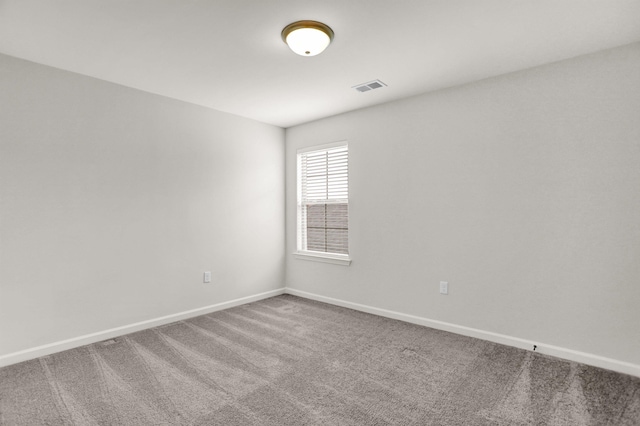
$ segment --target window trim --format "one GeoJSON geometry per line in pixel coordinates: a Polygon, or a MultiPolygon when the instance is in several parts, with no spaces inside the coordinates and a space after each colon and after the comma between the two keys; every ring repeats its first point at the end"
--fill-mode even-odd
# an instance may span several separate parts
{"type": "MultiPolygon", "coordinates": [[[[310,153],[310,152],[327,150],[338,147],[349,145],[347,140],[344,140],[330,143],[299,148],[296,153],[296,210],[296,250],[292,255],[297,259],[311,261],[348,266],[350,265],[352,260],[349,254],[344,254],[321,252],[299,249],[302,245],[302,236],[300,218],[300,203],[302,192],[301,183],[300,185],[301,169],[300,154],[310,153]]],[[[347,205],[350,203],[347,200],[347,205]]]]}
{"type": "Polygon", "coordinates": [[[328,253],[321,252],[307,251],[297,251],[292,254],[296,259],[314,261],[325,263],[349,266],[352,260],[349,255],[345,255],[328,253]]]}

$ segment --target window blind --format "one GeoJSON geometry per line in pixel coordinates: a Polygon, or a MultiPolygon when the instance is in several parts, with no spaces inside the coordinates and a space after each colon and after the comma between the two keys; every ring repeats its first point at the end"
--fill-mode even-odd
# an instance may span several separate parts
{"type": "Polygon", "coordinates": [[[348,148],[346,144],[329,148],[299,153],[299,250],[339,254],[348,254],[348,148]]]}

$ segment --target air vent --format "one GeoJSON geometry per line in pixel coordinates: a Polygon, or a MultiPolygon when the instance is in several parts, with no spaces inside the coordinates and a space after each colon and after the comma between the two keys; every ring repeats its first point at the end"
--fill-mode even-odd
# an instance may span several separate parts
{"type": "Polygon", "coordinates": [[[379,80],[375,80],[373,81],[353,86],[353,88],[360,92],[365,92],[387,86],[386,84],[379,80]]]}

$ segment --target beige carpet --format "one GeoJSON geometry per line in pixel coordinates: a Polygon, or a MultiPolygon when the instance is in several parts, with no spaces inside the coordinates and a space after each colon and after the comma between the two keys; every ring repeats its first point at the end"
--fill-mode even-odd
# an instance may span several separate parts
{"type": "Polygon", "coordinates": [[[345,425],[640,425],[640,379],[533,353],[285,295],[52,355],[0,369],[0,425],[345,425]]]}

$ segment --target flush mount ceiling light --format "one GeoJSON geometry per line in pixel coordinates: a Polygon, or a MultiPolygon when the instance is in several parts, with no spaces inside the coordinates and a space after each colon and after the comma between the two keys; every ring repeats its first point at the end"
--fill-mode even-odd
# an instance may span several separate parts
{"type": "Polygon", "coordinates": [[[286,26],[282,31],[281,35],[283,40],[291,49],[295,53],[302,56],[313,56],[317,55],[326,49],[331,42],[334,36],[333,30],[326,25],[320,22],[308,20],[303,20],[292,23],[286,26]]]}

